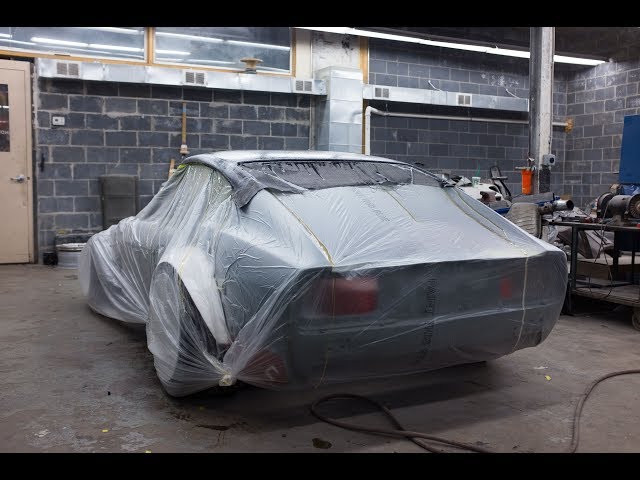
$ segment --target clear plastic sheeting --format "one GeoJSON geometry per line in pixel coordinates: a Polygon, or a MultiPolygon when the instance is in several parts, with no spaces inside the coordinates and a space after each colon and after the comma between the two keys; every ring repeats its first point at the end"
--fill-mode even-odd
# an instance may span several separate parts
{"type": "Polygon", "coordinates": [[[146,323],[148,344],[161,382],[170,395],[180,396],[217,386],[223,388],[239,381],[274,389],[313,387],[328,383],[424,371],[451,365],[493,359],[542,342],[554,326],[563,304],[567,278],[566,255],[556,248],[529,235],[492,210],[426,172],[400,162],[359,155],[328,152],[233,152],[200,155],[186,160],[143,211],[92,237],[83,251],[79,277],[92,310],[126,322],[146,323]],[[237,202],[240,191],[246,201],[237,202]]]}

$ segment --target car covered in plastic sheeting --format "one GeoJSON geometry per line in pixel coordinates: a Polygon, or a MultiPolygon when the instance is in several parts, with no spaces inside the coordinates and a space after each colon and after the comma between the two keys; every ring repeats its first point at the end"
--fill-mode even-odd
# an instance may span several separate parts
{"type": "Polygon", "coordinates": [[[268,388],[308,387],[333,382],[424,371],[452,365],[493,359],[542,342],[551,331],[561,310],[567,281],[566,255],[560,250],[531,236],[445,180],[406,163],[371,156],[329,152],[232,151],[198,155],[186,159],[147,206],[136,217],[130,217],[91,238],[82,254],[79,277],[90,307],[101,314],[127,322],[146,323],[148,345],[159,377],[168,394],[182,396],[215,386],[227,387],[238,381],[268,388]]]}

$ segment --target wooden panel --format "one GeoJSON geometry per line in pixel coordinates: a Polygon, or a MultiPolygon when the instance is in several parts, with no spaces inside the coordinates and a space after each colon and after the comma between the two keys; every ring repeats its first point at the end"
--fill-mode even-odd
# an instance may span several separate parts
{"type": "Polygon", "coordinates": [[[2,86],[1,113],[3,142],[0,148],[0,230],[0,263],[25,263],[33,260],[32,183],[31,152],[31,102],[30,79],[30,63],[0,60],[0,86],[2,86]],[[23,181],[14,180],[20,176],[24,177],[23,181]]]}

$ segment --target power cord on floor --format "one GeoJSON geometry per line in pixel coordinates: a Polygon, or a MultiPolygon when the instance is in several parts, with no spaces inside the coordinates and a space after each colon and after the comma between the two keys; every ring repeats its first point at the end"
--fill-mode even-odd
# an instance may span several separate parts
{"type": "Polygon", "coordinates": [[[421,441],[420,439],[430,440],[467,450],[473,451],[479,453],[493,453],[483,448],[468,444],[450,440],[420,432],[408,431],[403,427],[389,409],[380,403],[367,397],[354,394],[340,393],[326,396],[321,398],[311,405],[311,413],[320,420],[345,429],[361,432],[385,436],[398,437],[403,437],[408,439],[420,447],[432,453],[443,453],[443,452],[421,441]],[[364,426],[341,421],[320,414],[317,410],[317,405],[333,399],[355,399],[364,401],[370,403],[385,414],[396,428],[394,429],[386,429],[364,426]]]}
{"type": "MultiPolygon", "coordinates": [[[[397,438],[406,438],[425,450],[434,453],[443,453],[445,452],[425,443],[421,439],[429,440],[472,452],[483,453],[495,453],[490,450],[474,445],[446,439],[421,432],[406,430],[389,409],[380,403],[368,397],[349,393],[338,393],[325,396],[314,402],[310,408],[312,414],[321,421],[349,430],[353,431],[397,438]],[[389,429],[370,427],[342,421],[328,417],[318,412],[318,406],[328,401],[337,399],[352,399],[364,401],[374,406],[386,415],[395,428],[389,429]]],[[[640,369],[633,369],[608,373],[598,378],[588,386],[576,407],[573,418],[572,439],[567,453],[575,453],[579,444],[580,426],[580,420],[584,405],[589,396],[597,385],[610,378],[625,375],[640,374],[640,369]]]]}

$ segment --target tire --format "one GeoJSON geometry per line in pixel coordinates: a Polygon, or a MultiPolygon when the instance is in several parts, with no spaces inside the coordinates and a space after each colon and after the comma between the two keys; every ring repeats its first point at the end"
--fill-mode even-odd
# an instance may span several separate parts
{"type": "Polygon", "coordinates": [[[172,396],[181,397],[205,390],[209,393],[226,394],[236,391],[236,386],[223,387],[218,385],[221,374],[216,369],[216,361],[221,361],[224,352],[220,351],[216,340],[204,321],[179,275],[172,265],[165,263],[158,266],[151,287],[149,321],[147,325],[147,338],[149,349],[154,354],[154,363],[157,374],[166,392],[172,396]]]}

